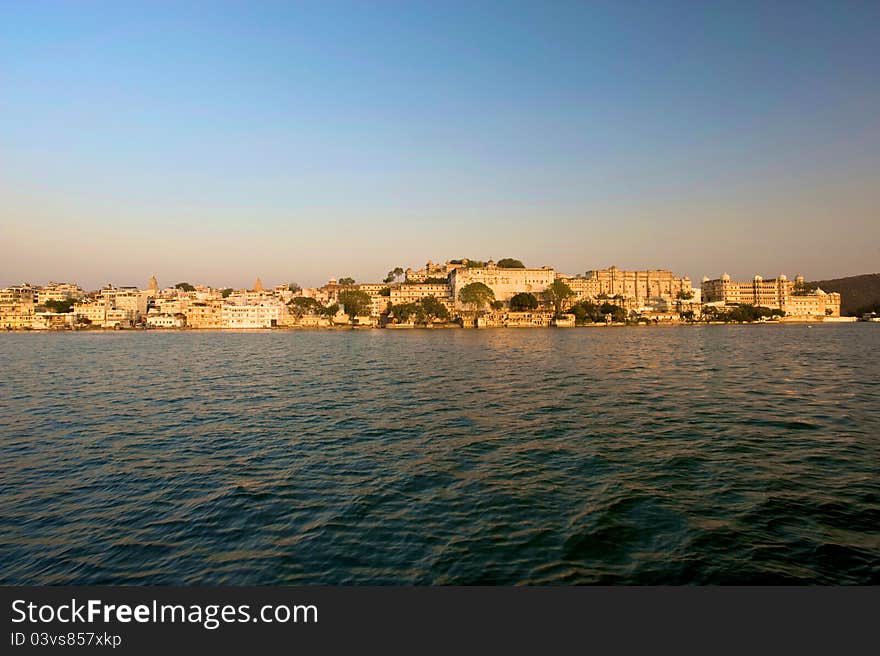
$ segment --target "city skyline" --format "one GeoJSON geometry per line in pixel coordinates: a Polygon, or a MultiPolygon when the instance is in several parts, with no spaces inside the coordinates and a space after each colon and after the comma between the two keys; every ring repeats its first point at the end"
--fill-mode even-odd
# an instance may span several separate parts
{"type": "Polygon", "coordinates": [[[260,3],[114,5],[10,3],[0,7],[2,175],[0,179],[0,242],[11,245],[0,259],[0,285],[76,277],[85,286],[140,284],[146,276],[240,286],[260,275],[267,281],[318,285],[331,275],[380,280],[390,262],[413,266],[437,257],[513,257],[573,273],[598,267],[668,268],[695,279],[719,274],[718,262],[731,262],[733,277],[802,273],[816,280],[880,270],[880,105],[874,37],[880,6],[860,3],[732,4],[668,3],[624,6],[616,3],[386,5],[260,3]]]}
{"type": "MultiPolygon", "coordinates": [[[[328,275],[314,282],[304,282],[295,276],[280,277],[276,279],[266,277],[257,272],[248,279],[236,284],[222,278],[218,280],[208,280],[198,274],[186,277],[170,278],[162,276],[161,272],[151,272],[141,279],[103,280],[90,285],[74,275],[51,277],[44,275],[34,279],[22,279],[0,280],[0,288],[21,285],[46,285],[54,283],[67,283],[79,285],[86,291],[96,291],[109,286],[121,288],[130,287],[146,289],[151,279],[156,278],[160,289],[172,288],[181,283],[187,283],[208,288],[221,289],[248,290],[253,289],[257,280],[267,289],[295,283],[305,288],[315,288],[325,286],[329,281],[345,277],[352,277],[357,285],[368,284],[382,284],[391,271],[386,268],[385,272],[369,277],[359,278],[345,271],[328,275]]],[[[587,273],[610,269],[671,272],[690,279],[696,287],[704,278],[712,279],[727,275],[735,279],[751,280],[756,276],[769,280],[781,276],[792,279],[803,275],[807,281],[818,280],[817,276],[806,275],[801,271],[752,272],[741,276],[730,273],[742,267],[736,266],[695,276],[663,266],[653,267],[640,266],[624,267],[613,264],[605,266],[588,267],[577,271],[565,271],[551,263],[537,264],[525,262],[525,267],[531,269],[548,268],[570,277],[582,276],[587,273]]],[[[400,267],[416,269],[425,264],[402,262],[400,267]]],[[[425,261],[440,264],[454,258],[432,260],[425,261]]],[[[503,258],[472,258],[483,261],[496,261],[503,258]]],[[[395,282],[403,280],[402,275],[395,282]]],[[[830,279],[843,276],[829,276],[830,279]]]]}

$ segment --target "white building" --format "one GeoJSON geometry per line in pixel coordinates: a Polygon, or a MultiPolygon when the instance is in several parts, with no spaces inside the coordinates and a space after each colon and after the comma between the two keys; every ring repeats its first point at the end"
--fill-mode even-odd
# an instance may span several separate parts
{"type": "Polygon", "coordinates": [[[221,309],[221,324],[223,328],[243,329],[250,328],[271,328],[281,324],[286,309],[282,303],[278,302],[273,303],[268,302],[256,304],[240,305],[224,303],[221,309]]]}
{"type": "Polygon", "coordinates": [[[146,325],[153,328],[183,328],[186,324],[185,316],[181,314],[155,313],[149,313],[146,317],[146,325]]]}

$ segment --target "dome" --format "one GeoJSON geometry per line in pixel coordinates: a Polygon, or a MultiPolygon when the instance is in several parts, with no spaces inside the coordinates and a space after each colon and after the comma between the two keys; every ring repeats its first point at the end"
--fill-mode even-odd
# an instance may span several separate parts
{"type": "Polygon", "coordinates": [[[729,282],[731,279],[730,275],[728,273],[724,273],[721,277],[721,280],[725,282],[729,282]]]}

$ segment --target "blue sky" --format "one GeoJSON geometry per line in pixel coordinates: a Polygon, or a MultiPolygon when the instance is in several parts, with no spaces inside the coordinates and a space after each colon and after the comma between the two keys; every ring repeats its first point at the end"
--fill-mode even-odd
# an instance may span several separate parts
{"type": "Polygon", "coordinates": [[[318,284],[335,275],[375,281],[391,268],[457,257],[518,257],[531,266],[552,265],[571,273],[617,264],[629,268],[670,268],[695,279],[728,271],[737,277],[803,272],[809,279],[880,271],[880,3],[614,2],[313,3],[233,2],[172,3],[0,2],[0,243],[0,284],[72,278],[91,288],[103,283],[142,284],[154,272],[164,285],[183,280],[238,286],[254,281],[318,284]]]}

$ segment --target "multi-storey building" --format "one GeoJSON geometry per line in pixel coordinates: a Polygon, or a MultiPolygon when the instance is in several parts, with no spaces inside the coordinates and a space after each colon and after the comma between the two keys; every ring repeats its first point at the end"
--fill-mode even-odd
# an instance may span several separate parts
{"type": "Polygon", "coordinates": [[[74,326],[75,316],[72,312],[65,313],[47,312],[35,312],[34,319],[31,327],[35,330],[58,330],[71,328],[74,326]]]}
{"type": "Polygon", "coordinates": [[[395,305],[415,303],[427,297],[435,297],[452,313],[454,309],[454,302],[451,286],[447,283],[428,283],[407,282],[391,286],[390,291],[390,302],[395,305]]]}
{"type": "Polygon", "coordinates": [[[106,320],[109,303],[103,299],[85,301],[73,304],[73,313],[77,319],[84,319],[94,326],[102,326],[106,320]]]}
{"type": "Polygon", "coordinates": [[[836,292],[827,293],[820,288],[811,292],[802,294],[796,293],[789,296],[786,305],[782,309],[786,312],[786,316],[795,317],[840,317],[841,295],[836,292]]]}
{"type": "Polygon", "coordinates": [[[196,302],[185,296],[181,297],[165,298],[156,298],[153,302],[153,307],[157,313],[169,314],[186,313],[191,304],[196,302]]]}
{"type": "Polygon", "coordinates": [[[29,328],[33,326],[35,311],[35,289],[28,285],[22,285],[0,289],[0,329],[18,329],[29,328]]]}
{"type": "Polygon", "coordinates": [[[627,299],[633,299],[638,302],[656,299],[675,299],[680,292],[692,293],[691,279],[686,276],[678,277],[668,270],[620,270],[615,266],[606,269],[589,271],[583,276],[564,277],[564,281],[575,291],[577,300],[594,300],[601,297],[627,299]]]}
{"type": "Polygon", "coordinates": [[[204,329],[215,329],[223,327],[222,301],[216,300],[211,301],[198,301],[194,302],[188,306],[185,312],[187,326],[191,328],[204,329]]]}
{"type": "Polygon", "coordinates": [[[33,304],[8,304],[0,303],[0,329],[20,329],[32,327],[34,319],[35,307],[33,304]]]}
{"type": "Polygon", "coordinates": [[[468,259],[454,261],[447,261],[443,264],[436,264],[429,260],[423,269],[415,270],[409,267],[405,271],[405,282],[416,283],[439,279],[446,279],[453,270],[460,268],[466,268],[468,265],[468,259]]]}
{"type": "Polygon", "coordinates": [[[792,292],[793,285],[788,281],[786,275],[781,275],[776,278],[766,280],[757,274],[751,281],[745,282],[732,281],[730,275],[726,273],[719,278],[715,279],[704,278],[701,284],[702,298],[705,303],[723,303],[727,305],[747,304],[775,309],[782,309],[787,303],[788,298],[792,292]]]}
{"type": "Polygon", "coordinates": [[[223,328],[264,328],[275,327],[281,324],[286,309],[282,303],[276,301],[257,304],[239,305],[224,302],[221,308],[221,319],[223,328]]]}
{"type": "Polygon", "coordinates": [[[85,296],[85,291],[77,285],[72,283],[63,283],[51,282],[44,286],[36,288],[34,301],[38,304],[44,304],[49,301],[56,301],[79,300],[85,296]]]}
{"type": "Polygon", "coordinates": [[[134,287],[118,287],[109,286],[101,289],[99,293],[100,297],[106,301],[110,307],[125,310],[130,310],[136,314],[135,320],[142,315],[146,315],[151,292],[147,291],[142,291],[134,287]]]}
{"type": "Polygon", "coordinates": [[[496,300],[507,301],[516,294],[522,292],[528,292],[537,295],[544,291],[556,279],[556,273],[552,267],[535,268],[499,268],[495,262],[491,260],[483,267],[461,267],[453,269],[449,276],[449,282],[456,309],[461,305],[458,298],[460,292],[466,285],[476,282],[483,283],[493,291],[496,300]]]}
{"type": "Polygon", "coordinates": [[[840,304],[841,298],[839,293],[827,293],[820,289],[808,291],[804,288],[804,278],[799,274],[792,283],[784,274],[774,279],[765,280],[757,274],[751,281],[745,282],[732,281],[730,275],[725,273],[720,278],[712,279],[704,278],[702,282],[702,300],[706,303],[722,303],[726,305],[736,305],[745,304],[783,310],[788,317],[811,316],[840,316],[840,304]]]}
{"type": "Polygon", "coordinates": [[[103,328],[130,328],[136,323],[140,316],[137,310],[127,308],[107,307],[105,319],[102,325],[103,328]]]}
{"type": "Polygon", "coordinates": [[[183,328],[186,324],[186,317],[182,314],[154,313],[152,312],[146,315],[146,325],[155,328],[183,328]]]}
{"type": "Polygon", "coordinates": [[[15,304],[28,303],[32,304],[36,303],[36,288],[26,284],[25,285],[13,286],[0,289],[0,304],[15,304]]]}

